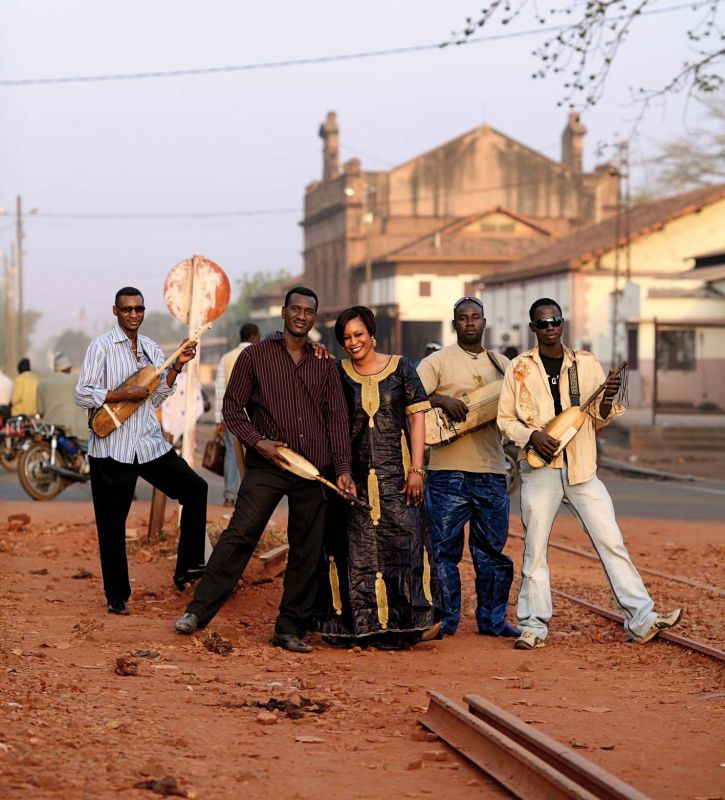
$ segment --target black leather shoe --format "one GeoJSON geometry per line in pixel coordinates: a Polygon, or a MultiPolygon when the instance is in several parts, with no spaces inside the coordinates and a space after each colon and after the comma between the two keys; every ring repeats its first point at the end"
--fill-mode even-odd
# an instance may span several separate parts
{"type": "Polygon", "coordinates": [[[173,576],[173,581],[175,586],[179,592],[183,592],[186,586],[200,579],[203,575],[205,570],[205,566],[198,566],[200,567],[191,568],[182,573],[173,576]]]}
{"type": "Polygon", "coordinates": [[[117,600],[108,602],[108,612],[113,614],[120,615],[129,615],[128,607],[126,601],[122,600],[117,600]]]}
{"type": "Polygon", "coordinates": [[[275,633],[272,640],[273,646],[280,647],[292,652],[303,653],[308,653],[313,652],[314,648],[302,641],[298,636],[291,634],[279,634],[275,633]]]}
{"type": "Polygon", "coordinates": [[[517,628],[505,621],[504,625],[500,632],[496,633],[485,631],[478,631],[482,635],[500,637],[518,638],[521,634],[521,631],[517,628]]]}
{"type": "Polygon", "coordinates": [[[198,616],[192,613],[187,612],[175,622],[175,627],[176,631],[182,634],[187,635],[193,634],[197,630],[199,621],[198,616]]]}

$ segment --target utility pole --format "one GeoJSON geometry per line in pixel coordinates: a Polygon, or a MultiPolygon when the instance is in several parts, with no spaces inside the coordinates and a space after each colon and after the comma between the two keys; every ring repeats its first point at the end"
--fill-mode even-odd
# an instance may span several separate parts
{"type": "Polygon", "coordinates": [[[614,368],[621,357],[617,347],[618,342],[620,307],[619,289],[621,241],[622,233],[623,221],[626,252],[626,280],[629,281],[631,267],[629,241],[630,236],[629,225],[629,209],[623,209],[622,186],[626,187],[626,197],[627,207],[629,202],[628,155],[628,142],[619,142],[618,147],[618,166],[617,170],[619,179],[616,216],[615,221],[614,284],[611,327],[611,355],[610,368],[614,368]]]}
{"type": "Polygon", "coordinates": [[[18,310],[17,324],[18,334],[17,346],[19,357],[23,357],[25,352],[24,335],[24,304],[23,281],[23,241],[24,237],[22,213],[22,203],[21,196],[16,196],[16,259],[18,298],[17,296],[18,310]]]}
{"type": "Polygon", "coordinates": [[[0,253],[0,260],[3,270],[3,362],[4,370],[8,375],[14,367],[15,363],[13,341],[14,335],[12,269],[11,263],[6,257],[4,253],[0,253]]]}

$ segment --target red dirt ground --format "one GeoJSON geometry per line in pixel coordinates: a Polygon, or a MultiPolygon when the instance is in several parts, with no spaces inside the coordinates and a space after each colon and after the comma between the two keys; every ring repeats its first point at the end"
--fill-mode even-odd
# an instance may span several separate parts
{"type": "MultiPolygon", "coordinates": [[[[642,647],[628,643],[621,627],[558,600],[547,647],[533,653],[514,651],[510,641],[483,638],[474,633],[471,566],[464,565],[465,617],[457,636],[400,653],[332,651],[319,642],[312,656],[291,655],[268,645],[282,580],[265,581],[259,563],[254,560],[240,589],[211,624],[234,648],[228,656],[210,652],[202,643],[204,633],[186,639],[175,634],[173,624],[189,599],[172,589],[169,546],[142,547],[129,557],[134,589],[129,618],[108,616],[103,600],[92,513],[89,503],[3,503],[5,513],[28,512],[32,521],[22,531],[0,522],[2,637],[0,697],[0,796],[7,798],[151,798],[157,795],[134,784],[173,775],[185,796],[201,798],[367,798],[475,798],[506,795],[439,741],[425,741],[417,722],[427,704],[426,689],[437,689],[458,702],[466,692],[480,694],[580,752],[654,798],[722,798],[725,784],[722,664],[659,640],[642,647]],[[302,709],[299,720],[256,707],[271,700],[289,700],[302,709]],[[115,671],[119,656],[136,660],[139,674],[122,676],[115,671]]],[[[634,562],[722,587],[725,583],[725,525],[713,523],[621,519],[634,562]]],[[[722,646],[722,598],[657,578],[645,578],[661,609],[685,605],[684,634],[722,646]]],[[[553,586],[611,605],[599,564],[551,550],[553,586]]],[[[573,518],[558,519],[553,540],[590,550],[573,518]]],[[[128,522],[143,536],[147,507],[137,503],[128,522]]],[[[507,548],[519,567],[522,542],[512,537],[507,548]]],[[[222,515],[221,508],[210,508],[210,520],[222,515]]]]}

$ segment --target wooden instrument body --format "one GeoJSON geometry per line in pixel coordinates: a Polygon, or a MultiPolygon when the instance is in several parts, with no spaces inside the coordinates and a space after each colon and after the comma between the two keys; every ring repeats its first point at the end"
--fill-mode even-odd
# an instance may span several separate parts
{"type": "MultiPolygon", "coordinates": [[[[587,414],[576,405],[565,410],[554,418],[543,428],[543,432],[560,442],[554,456],[560,454],[566,446],[573,438],[585,422],[587,414]]],[[[548,463],[534,448],[528,448],[527,455],[527,461],[532,468],[540,468],[548,463]]]]}
{"type": "Polygon", "coordinates": [[[469,410],[465,420],[459,423],[453,420],[440,408],[432,408],[425,413],[425,444],[429,446],[441,446],[449,444],[462,436],[475,431],[479,429],[496,418],[503,380],[498,380],[457,397],[468,406],[469,410]]]}
{"type": "MultiPolygon", "coordinates": [[[[148,398],[134,401],[126,400],[104,405],[94,413],[90,425],[92,432],[103,439],[123,424],[148,398]]],[[[140,369],[121,384],[116,390],[120,390],[132,386],[146,386],[151,394],[158,388],[160,377],[156,368],[148,366],[140,369]]]]}

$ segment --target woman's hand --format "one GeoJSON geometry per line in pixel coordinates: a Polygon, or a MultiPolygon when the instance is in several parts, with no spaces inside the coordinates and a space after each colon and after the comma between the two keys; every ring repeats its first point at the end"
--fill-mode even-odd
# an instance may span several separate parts
{"type": "Polygon", "coordinates": [[[417,507],[423,500],[423,495],[424,483],[423,478],[420,474],[410,471],[404,486],[401,490],[399,494],[405,494],[406,498],[406,505],[412,504],[417,507]]]}
{"type": "Polygon", "coordinates": [[[324,344],[320,342],[312,343],[313,352],[316,358],[321,359],[335,360],[335,355],[332,353],[330,353],[324,344]]]}

